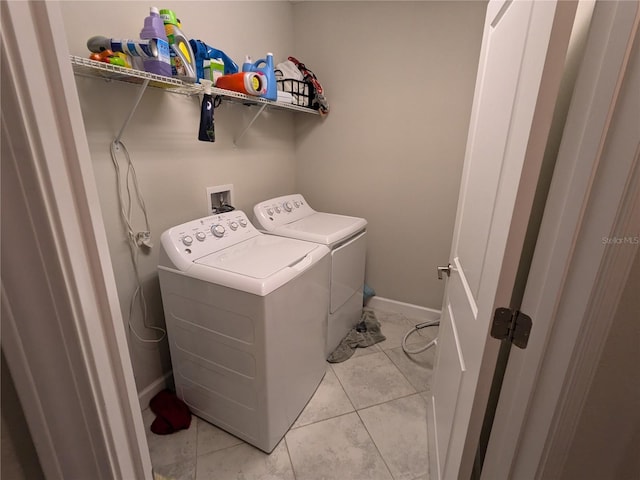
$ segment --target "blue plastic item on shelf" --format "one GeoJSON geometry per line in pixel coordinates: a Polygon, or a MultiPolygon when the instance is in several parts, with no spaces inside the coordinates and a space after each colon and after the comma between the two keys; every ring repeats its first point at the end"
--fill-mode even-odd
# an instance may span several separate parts
{"type": "Polygon", "coordinates": [[[267,78],[267,90],[264,98],[271,100],[277,100],[277,85],[275,75],[273,60],[273,53],[267,53],[265,59],[261,59],[251,64],[250,57],[243,63],[242,72],[255,72],[262,73],[267,78]],[[263,64],[265,65],[263,67],[259,66],[263,64]]]}
{"type": "Polygon", "coordinates": [[[224,73],[225,75],[237,73],[239,69],[236,63],[229,57],[225,53],[210,46],[200,40],[191,39],[189,42],[192,49],[193,50],[196,63],[196,72],[198,80],[205,79],[209,79],[204,72],[206,61],[213,59],[221,59],[224,64],[224,73]]]}

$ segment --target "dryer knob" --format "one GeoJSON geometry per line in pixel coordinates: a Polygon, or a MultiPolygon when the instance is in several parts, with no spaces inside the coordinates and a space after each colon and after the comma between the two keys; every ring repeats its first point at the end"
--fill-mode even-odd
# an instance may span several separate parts
{"type": "Polygon", "coordinates": [[[185,246],[189,246],[192,245],[193,241],[193,239],[191,236],[187,235],[182,238],[182,242],[185,246]]]}
{"type": "Polygon", "coordinates": [[[290,212],[292,211],[292,207],[291,202],[287,201],[285,203],[284,201],[283,207],[285,211],[290,212]]]}
{"type": "Polygon", "coordinates": [[[214,236],[218,238],[224,237],[223,236],[225,232],[225,228],[221,225],[218,224],[211,227],[211,231],[214,236]]]}

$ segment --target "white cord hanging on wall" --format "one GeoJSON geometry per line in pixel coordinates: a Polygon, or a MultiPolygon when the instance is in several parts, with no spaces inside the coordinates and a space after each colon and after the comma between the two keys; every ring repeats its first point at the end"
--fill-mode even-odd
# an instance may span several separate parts
{"type": "Polygon", "coordinates": [[[148,310],[139,270],[138,257],[140,250],[147,252],[153,247],[147,211],[139,186],[135,169],[125,145],[120,141],[119,136],[110,144],[110,153],[115,170],[119,205],[121,217],[125,226],[130,253],[137,284],[130,301],[128,316],[127,320],[129,328],[136,338],[143,343],[159,343],[166,337],[166,330],[160,327],[148,325],[148,310]],[[160,338],[154,339],[147,339],[140,336],[133,326],[132,319],[136,302],[139,302],[144,326],[147,329],[161,332],[160,338]],[[133,208],[132,193],[134,194],[138,205],[143,214],[145,223],[145,230],[135,232],[132,223],[132,214],[133,208]],[[127,165],[126,173],[123,187],[122,175],[118,157],[119,150],[123,152],[127,165]]]}

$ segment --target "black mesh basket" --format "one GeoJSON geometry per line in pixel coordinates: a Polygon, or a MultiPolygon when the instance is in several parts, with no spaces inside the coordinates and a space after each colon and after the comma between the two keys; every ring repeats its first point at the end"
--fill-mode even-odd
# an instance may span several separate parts
{"type": "Polygon", "coordinates": [[[292,79],[277,79],[277,90],[290,93],[293,97],[293,104],[310,108],[317,108],[312,106],[315,95],[315,89],[313,84],[303,81],[292,79]]]}

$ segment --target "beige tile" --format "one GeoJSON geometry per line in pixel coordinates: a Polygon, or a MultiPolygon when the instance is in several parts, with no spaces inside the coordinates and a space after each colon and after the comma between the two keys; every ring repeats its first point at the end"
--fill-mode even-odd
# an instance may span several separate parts
{"type": "Polygon", "coordinates": [[[292,427],[295,428],[322,420],[323,420],[354,411],[354,408],[339,382],[335,374],[329,367],[322,381],[311,399],[292,427]]]}
{"type": "Polygon", "coordinates": [[[243,443],[242,440],[207,422],[197,417],[194,417],[197,423],[197,454],[198,456],[213,452],[225,448],[243,443]]]}
{"type": "MultiPolygon", "coordinates": [[[[378,343],[377,345],[384,350],[392,349],[401,346],[402,340],[407,333],[413,328],[414,324],[409,321],[403,316],[399,314],[384,312],[380,312],[376,311],[376,317],[380,323],[382,333],[386,338],[386,340],[378,343]]],[[[410,336],[408,342],[409,344],[423,341],[419,336],[414,334],[410,336]]]]}
{"type": "Polygon", "coordinates": [[[340,479],[359,480],[393,480],[389,472],[374,444],[356,413],[350,413],[345,415],[291,430],[285,435],[296,478],[300,480],[336,480],[340,479]]]}
{"type": "Polygon", "coordinates": [[[153,469],[156,479],[177,480],[194,480],[196,472],[196,462],[195,458],[187,462],[169,465],[154,466],[153,469]]]}
{"type": "MultiPolygon", "coordinates": [[[[385,351],[386,354],[404,375],[415,389],[419,392],[427,390],[430,386],[433,373],[433,365],[435,353],[435,346],[416,354],[406,354],[401,347],[385,351]]],[[[413,349],[417,349],[417,345],[412,345],[413,349]]]]}
{"type": "Polygon", "coordinates": [[[197,457],[197,465],[196,480],[282,480],[294,480],[293,472],[285,442],[281,441],[271,454],[269,455],[245,443],[197,457]]]}
{"type": "Polygon", "coordinates": [[[421,475],[426,475],[428,471],[427,426],[427,407],[422,395],[416,394],[364,409],[358,412],[364,424],[390,470],[395,480],[412,480],[421,475]]]}
{"type": "Polygon", "coordinates": [[[150,431],[150,425],[156,417],[148,407],[142,413],[152,465],[155,467],[177,464],[187,464],[194,461],[196,454],[197,423],[195,417],[192,417],[192,421],[189,429],[183,430],[167,435],[157,435],[150,431]]]}
{"type": "Polygon", "coordinates": [[[331,365],[349,398],[356,409],[363,408],[417,392],[404,376],[383,352],[373,354],[349,360],[343,363],[331,365]]]}

